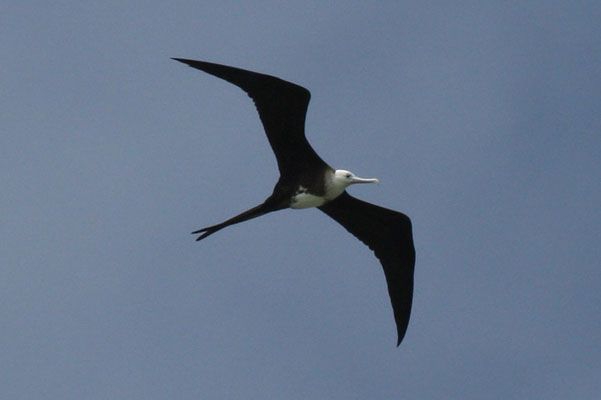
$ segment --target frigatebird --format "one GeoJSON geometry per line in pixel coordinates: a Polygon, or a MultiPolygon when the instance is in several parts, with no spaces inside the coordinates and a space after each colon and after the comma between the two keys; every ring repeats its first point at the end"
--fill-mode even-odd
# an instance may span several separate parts
{"type": "Polygon", "coordinates": [[[209,62],[178,58],[173,59],[227,81],[241,88],[254,101],[268,139],[277,160],[280,176],[271,194],[263,203],[221,223],[194,231],[192,234],[200,234],[196,240],[201,240],[228,226],[252,219],[271,212],[287,208],[299,209],[316,207],[339,223],[349,232],[369,247],[380,261],[385,274],[398,334],[397,347],[405,336],[412,306],[415,253],[413,242],[411,221],[405,214],[368,203],[353,197],[346,192],[347,186],[357,183],[378,183],[377,179],[360,178],[349,171],[333,168],[321,159],[306,140],[304,129],[306,115],[311,93],[303,87],[273,76],[209,62]]]}

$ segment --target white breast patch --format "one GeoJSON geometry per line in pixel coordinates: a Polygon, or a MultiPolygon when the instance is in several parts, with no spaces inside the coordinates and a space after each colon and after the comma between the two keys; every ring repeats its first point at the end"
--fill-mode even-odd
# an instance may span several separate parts
{"type": "Polygon", "coordinates": [[[306,188],[300,186],[297,191],[291,202],[290,207],[294,209],[298,209],[314,207],[318,207],[324,204],[327,201],[322,197],[313,195],[306,192],[306,188]]]}

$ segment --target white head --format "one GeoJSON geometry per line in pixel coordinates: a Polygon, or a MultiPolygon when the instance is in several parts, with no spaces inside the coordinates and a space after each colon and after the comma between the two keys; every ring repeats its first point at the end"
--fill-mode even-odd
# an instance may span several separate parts
{"type": "Polygon", "coordinates": [[[357,183],[379,183],[379,180],[375,178],[365,179],[367,178],[361,178],[355,175],[351,172],[346,170],[335,170],[334,177],[333,175],[332,181],[328,188],[327,192],[327,197],[334,198],[341,194],[349,185],[357,183]]]}
{"type": "Polygon", "coordinates": [[[334,179],[335,183],[339,185],[343,185],[346,187],[352,184],[357,183],[379,183],[379,180],[375,178],[371,178],[367,179],[358,177],[351,172],[346,170],[335,170],[334,179]]]}

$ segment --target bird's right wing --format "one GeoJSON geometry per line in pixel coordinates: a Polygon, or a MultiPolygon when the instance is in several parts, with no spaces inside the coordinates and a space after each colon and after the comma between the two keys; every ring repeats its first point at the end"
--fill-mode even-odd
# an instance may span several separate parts
{"type": "Polygon", "coordinates": [[[172,58],[178,61],[227,81],[243,89],[254,101],[270,144],[275,154],[281,175],[297,176],[305,170],[327,167],[326,163],[317,155],[306,139],[304,130],[306,114],[310,98],[310,92],[303,87],[276,77],[233,67],[201,61],[177,58],[172,58]]]}
{"type": "Polygon", "coordinates": [[[340,197],[318,208],[339,223],[348,231],[369,247],[380,261],[384,270],[395,319],[398,336],[397,346],[400,344],[406,332],[409,321],[412,303],[415,256],[411,221],[405,214],[368,203],[355,198],[344,192],[340,197]]]}

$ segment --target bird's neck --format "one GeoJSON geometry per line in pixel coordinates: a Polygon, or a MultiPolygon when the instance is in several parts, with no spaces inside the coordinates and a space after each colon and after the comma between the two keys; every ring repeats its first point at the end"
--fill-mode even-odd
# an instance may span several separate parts
{"type": "Polygon", "coordinates": [[[324,198],[329,201],[333,200],[342,194],[348,186],[347,182],[342,182],[336,179],[335,180],[335,175],[334,171],[328,170],[325,174],[325,191],[324,198]]]}

